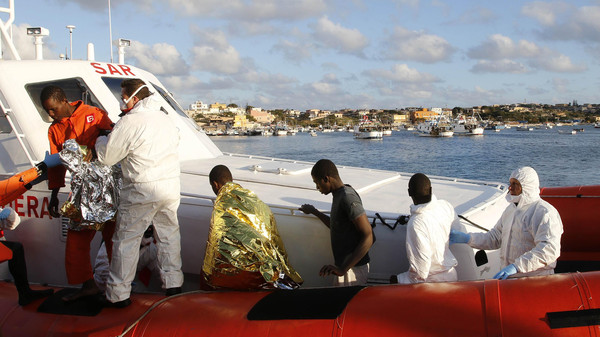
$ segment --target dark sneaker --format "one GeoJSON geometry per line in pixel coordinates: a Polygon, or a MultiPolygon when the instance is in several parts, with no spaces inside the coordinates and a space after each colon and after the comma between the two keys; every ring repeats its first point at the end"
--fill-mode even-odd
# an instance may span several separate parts
{"type": "Polygon", "coordinates": [[[182,293],[182,288],[180,287],[172,287],[174,288],[170,288],[166,289],[165,295],[168,297],[169,296],[171,296],[182,293]]]}
{"type": "Polygon", "coordinates": [[[126,299],[121,301],[115,302],[111,302],[107,300],[103,303],[104,305],[104,307],[113,308],[124,308],[130,305],[131,305],[132,301],[128,298],[126,299]]]}

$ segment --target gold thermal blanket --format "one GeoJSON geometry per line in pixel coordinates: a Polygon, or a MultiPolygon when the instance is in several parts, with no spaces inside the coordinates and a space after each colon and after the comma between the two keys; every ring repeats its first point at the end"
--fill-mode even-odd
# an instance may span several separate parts
{"type": "Polygon", "coordinates": [[[284,245],[278,232],[275,219],[269,207],[265,204],[251,191],[243,188],[238,184],[230,182],[221,188],[216,199],[212,215],[203,268],[204,281],[213,288],[253,289],[277,287],[282,280],[289,279],[298,284],[302,283],[302,279],[289,263],[284,245]]]}

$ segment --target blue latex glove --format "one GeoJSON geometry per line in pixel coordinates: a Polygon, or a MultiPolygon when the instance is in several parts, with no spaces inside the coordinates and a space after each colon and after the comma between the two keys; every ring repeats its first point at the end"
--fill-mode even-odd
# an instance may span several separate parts
{"type": "Polygon", "coordinates": [[[0,220],[4,220],[7,219],[11,212],[11,209],[7,208],[6,208],[1,211],[0,212],[0,220]]]}
{"type": "Polygon", "coordinates": [[[518,272],[514,264],[510,264],[498,272],[493,278],[496,279],[503,280],[512,275],[518,272]]]}
{"type": "Polygon", "coordinates": [[[471,237],[470,234],[458,231],[451,229],[449,239],[450,244],[461,243],[467,243],[469,242],[471,237]]]}
{"type": "Polygon", "coordinates": [[[46,165],[49,168],[57,166],[62,164],[61,160],[58,153],[51,155],[50,156],[48,152],[45,153],[45,158],[43,161],[46,165]]]}

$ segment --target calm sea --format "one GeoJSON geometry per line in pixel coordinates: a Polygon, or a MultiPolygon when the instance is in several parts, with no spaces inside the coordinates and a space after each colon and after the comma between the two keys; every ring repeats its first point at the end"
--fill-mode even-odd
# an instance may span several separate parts
{"type": "Polygon", "coordinates": [[[346,132],[318,133],[318,137],[312,137],[307,133],[299,133],[294,136],[219,136],[211,138],[223,152],[257,155],[314,162],[322,158],[330,159],[339,165],[353,166],[413,173],[419,172],[432,175],[491,181],[507,182],[512,170],[521,166],[531,166],[536,169],[540,177],[540,186],[600,185],[600,128],[595,129],[592,125],[555,127],[551,129],[535,129],[531,131],[517,131],[515,127],[497,132],[486,129],[483,136],[456,136],[449,138],[420,137],[411,131],[397,131],[381,140],[362,140],[354,139],[353,134],[346,132]],[[570,131],[574,128],[584,128],[584,132],[574,134],[561,134],[557,130],[570,131]]]}

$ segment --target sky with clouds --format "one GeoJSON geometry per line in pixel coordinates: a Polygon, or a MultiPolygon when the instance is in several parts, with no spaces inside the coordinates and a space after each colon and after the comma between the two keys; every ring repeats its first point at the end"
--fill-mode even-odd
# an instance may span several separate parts
{"type": "MultiPolygon", "coordinates": [[[[154,72],[184,107],[195,101],[233,103],[272,109],[313,109],[374,108],[391,109],[415,106],[427,108],[519,103],[600,103],[600,1],[548,1],[304,0],[111,0],[112,39],[129,38],[133,45],[126,50],[125,62],[154,72]]],[[[45,58],[57,58],[69,47],[69,34],[66,25],[76,25],[73,35],[73,58],[86,59],[87,43],[94,43],[96,61],[110,62],[110,49],[108,0],[15,0],[16,17],[12,34],[23,59],[34,58],[33,39],[25,35],[25,27],[42,26],[51,31],[44,44],[45,58]]],[[[118,53],[114,47],[113,56],[116,63],[118,53]]],[[[0,0],[2,6],[8,6],[8,0],[0,0]]]]}

